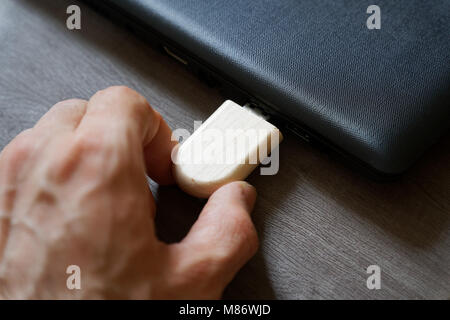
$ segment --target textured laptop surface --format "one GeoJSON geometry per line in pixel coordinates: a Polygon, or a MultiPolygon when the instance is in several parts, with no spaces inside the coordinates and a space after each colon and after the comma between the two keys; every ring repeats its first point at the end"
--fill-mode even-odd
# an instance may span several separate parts
{"type": "Polygon", "coordinates": [[[248,92],[286,116],[307,127],[380,172],[391,174],[402,172],[428,147],[449,128],[450,120],[449,90],[450,86],[450,1],[412,1],[408,0],[376,1],[381,10],[381,30],[369,30],[366,25],[368,1],[350,0],[346,1],[324,0],[258,0],[106,0],[111,4],[125,10],[143,24],[148,25],[232,79],[248,92]]]}

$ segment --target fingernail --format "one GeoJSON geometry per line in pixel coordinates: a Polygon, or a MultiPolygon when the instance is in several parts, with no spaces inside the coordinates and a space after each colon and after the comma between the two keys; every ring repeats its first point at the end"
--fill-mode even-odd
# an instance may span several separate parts
{"type": "Polygon", "coordinates": [[[247,210],[250,214],[252,212],[256,199],[257,195],[256,188],[250,184],[244,181],[240,181],[239,183],[244,191],[244,199],[246,204],[247,210]]]}

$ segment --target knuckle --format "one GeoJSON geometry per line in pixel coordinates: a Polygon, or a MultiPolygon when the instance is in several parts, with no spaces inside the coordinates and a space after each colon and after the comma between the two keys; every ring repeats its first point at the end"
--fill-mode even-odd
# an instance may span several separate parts
{"type": "Polygon", "coordinates": [[[67,162],[72,162],[75,158],[85,166],[96,166],[100,171],[102,166],[106,165],[108,159],[112,156],[110,152],[112,148],[107,142],[107,140],[102,133],[94,132],[81,132],[74,137],[74,141],[70,145],[67,154],[68,156],[60,159],[61,163],[61,167],[65,167],[67,162]]]}
{"type": "Polygon", "coordinates": [[[130,96],[140,96],[136,91],[126,86],[112,86],[100,91],[99,90],[99,94],[106,95],[114,97],[130,96]]]}
{"type": "Polygon", "coordinates": [[[79,162],[79,158],[78,158],[81,154],[76,146],[70,146],[66,147],[67,149],[60,151],[53,157],[48,161],[46,166],[48,174],[47,175],[50,180],[55,183],[61,183],[66,181],[71,175],[79,162]]]}
{"type": "Polygon", "coordinates": [[[79,99],[68,99],[59,102],[54,105],[54,108],[63,108],[78,105],[86,102],[85,100],[79,99]]]}
{"type": "MultiPolygon", "coordinates": [[[[15,186],[24,176],[24,172],[27,165],[34,152],[35,147],[29,136],[30,128],[17,136],[0,154],[0,186],[3,190],[2,192],[9,188],[8,186],[15,186]]],[[[5,196],[7,197],[2,199],[7,201],[4,203],[12,203],[11,196],[15,194],[14,188],[7,191],[1,196],[5,196]]]]}
{"type": "Polygon", "coordinates": [[[134,90],[128,87],[124,86],[112,86],[96,93],[92,99],[95,100],[99,99],[103,99],[109,101],[113,101],[120,104],[127,105],[126,113],[131,117],[138,119],[147,119],[152,113],[152,109],[146,99],[140,94],[134,90]]]}
{"type": "Polygon", "coordinates": [[[31,141],[29,133],[31,129],[28,129],[23,132],[12,141],[4,150],[1,158],[4,163],[8,169],[8,171],[15,171],[30,157],[33,152],[35,147],[33,142],[31,141]]]}
{"type": "Polygon", "coordinates": [[[259,247],[259,241],[257,232],[255,227],[247,212],[243,208],[242,211],[235,215],[234,219],[235,219],[234,229],[232,232],[237,235],[234,239],[235,243],[229,246],[232,252],[228,255],[242,255],[245,257],[250,257],[255,254],[259,247]]]}
{"type": "Polygon", "coordinates": [[[101,132],[87,131],[80,131],[76,136],[72,146],[75,152],[82,153],[93,152],[97,153],[102,150],[105,146],[105,141],[101,132]]]}
{"type": "Polygon", "coordinates": [[[210,278],[214,273],[214,271],[218,265],[218,261],[211,257],[204,257],[206,258],[202,258],[194,263],[191,267],[190,271],[191,275],[195,280],[200,279],[210,278]]]}
{"type": "Polygon", "coordinates": [[[223,272],[234,260],[234,253],[229,250],[230,249],[223,248],[222,249],[218,249],[209,257],[208,262],[208,263],[210,267],[210,273],[215,274],[223,272]]]}
{"type": "Polygon", "coordinates": [[[217,277],[219,267],[216,262],[209,257],[203,257],[199,258],[191,259],[188,265],[185,265],[181,268],[175,273],[172,279],[172,286],[181,290],[185,290],[190,288],[194,284],[206,284],[210,283],[213,279],[217,277]]]}
{"type": "Polygon", "coordinates": [[[120,143],[112,139],[106,133],[94,131],[84,131],[77,134],[67,153],[67,156],[61,159],[62,163],[59,167],[65,170],[79,166],[83,173],[93,173],[89,176],[102,177],[103,181],[126,173],[129,165],[128,160],[129,155],[124,150],[120,143]]]}

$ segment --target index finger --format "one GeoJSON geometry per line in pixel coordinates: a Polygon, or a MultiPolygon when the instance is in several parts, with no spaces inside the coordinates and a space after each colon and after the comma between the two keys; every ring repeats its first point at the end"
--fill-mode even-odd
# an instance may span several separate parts
{"type": "Polygon", "coordinates": [[[99,135],[103,136],[109,135],[108,143],[127,144],[125,150],[141,152],[149,177],[161,184],[168,184],[173,182],[171,170],[172,163],[171,158],[171,152],[176,142],[171,141],[171,130],[158,112],[153,109],[142,95],[131,89],[121,86],[115,86],[98,92],[89,100],[86,112],[77,129],[78,132],[83,132],[95,138],[99,135]]]}

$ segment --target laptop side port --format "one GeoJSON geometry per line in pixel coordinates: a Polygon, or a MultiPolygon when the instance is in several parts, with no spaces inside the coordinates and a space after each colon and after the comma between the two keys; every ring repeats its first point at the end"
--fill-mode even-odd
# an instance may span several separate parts
{"type": "Polygon", "coordinates": [[[306,132],[297,126],[287,123],[285,126],[286,130],[287,129],[295,135],[302,139],[303,140],[309,143],[311,142],[311,136],[306,132]]]}
{"type": "Polygon", "coordinates": [[[170,50],[167,46],[163,46],[164,51],[171,57],[173,58],[184,65],[188,65],[188,62],[177,54],[171,49],[170,50]]]}
{"type": "Polygon", "coordinates": [[[256,113],[260,114],[263,118],[275,124],[280,128],[284,128],[303,140],[309,143],[311,142],[311,136],[307,132],[296,125],[292,123],[283,117],[278,116],[276,112],[275,112],[270,108],[260,103],[254,101],[250,101],[243,106],[249,108],[256,113]]]}

